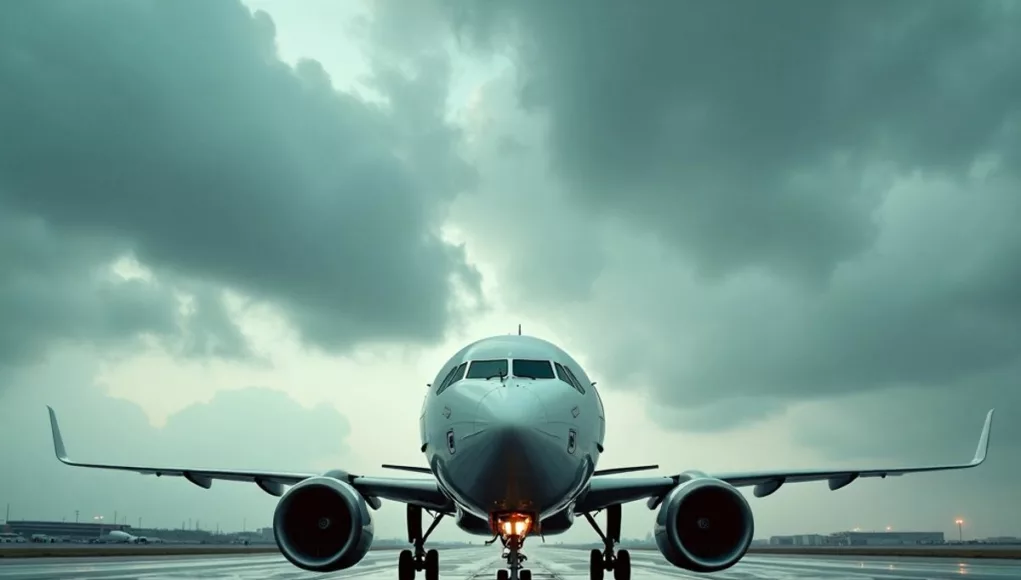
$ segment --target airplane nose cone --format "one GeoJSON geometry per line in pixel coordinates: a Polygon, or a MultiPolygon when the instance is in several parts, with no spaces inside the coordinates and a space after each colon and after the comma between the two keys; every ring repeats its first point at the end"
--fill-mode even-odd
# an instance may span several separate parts
{"type": "Polygon", "coordinates": [[[479,492],[487,511],[540,511],[559,500],[567,490],[570,482],[562,480],[572,472],[563,473],[566,461],[565,445],[549,426],[545,407],[541,399],[524,387],[510,384],[496,388],[485,396],[478,405],[476,416],[476,431],[473,437],[480,452],[471,459],[480,479],[479,492]]]}
{"type": "Polygon", "coordinates": [[[540,428],[547,423],[547,419],[545,407],[541,399],[525,387],[508,385],[495,388],[481,399],[476,411],[475,427],[477,432],[483,431],[504,432],[504,435],[511,435],[514,431],[540,428]]]}

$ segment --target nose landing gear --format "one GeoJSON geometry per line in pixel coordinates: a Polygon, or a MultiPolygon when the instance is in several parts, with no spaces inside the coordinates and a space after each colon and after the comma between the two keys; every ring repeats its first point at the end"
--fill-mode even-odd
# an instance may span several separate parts
{"type": "Polygon", "coordinates": [[[519,551],[523,545],[524,537],[520,536],[499,537],[503,542],[506,549],[503,556],[507,563],[508,569],[502,569],[497,571],[497,580],[532,580],[532,575],[530,570],[522,569],[522,563],[527,560],[526,556],[519,551]]]}
{"type": "Polygon", "coordinates": [[[503,556],[507,563],[508,569],[502,569],[497,572],[497,580],[532,580],[531,571],[522,569],[522,564],[527,558],[520,552],[525,539],[532,527],[532,517],[524,514],[511,514],[494,518],[497,536],[485,543],[491,544],[500,539],[505,548],[503,556]]]}
{"type": "Polygon", "coordinates": [[[426,551],[424,547],[425,542],[444,516],[442,512],[433,515],[433,521],[426,531],[422,533],[422,507],[407,505],[407,519],[409,542],[414,543],[414,551],[405,549],[400,552],[398,566],[398,574],[399,580],[414,580],[418,571],[425,571],[425,580],[439,580],[439,558],[438,551],[434,549],[426,551]]]}
{"type": "Polygon", "coordinates": [[[584,516],[599,535],[604,544],[604,550],[593,549],[590,554],[590,580],[604,580],[604,571],[612,571],[614,580],[631,580],[631,567],[630,554],[628,550],[614,550],[614,545],[620,542],[621,510],[620,504],[607,508],[607,531],[605,535],[591,514],[585,512],[584,516]]]}

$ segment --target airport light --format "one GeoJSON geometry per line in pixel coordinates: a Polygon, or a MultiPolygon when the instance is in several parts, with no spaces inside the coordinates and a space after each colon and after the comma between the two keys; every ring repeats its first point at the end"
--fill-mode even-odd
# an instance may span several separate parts
{"type": "Polygon", "coordinates": [[[963,525],[964,521],[962,518],[958,518],[954,521],[958,527],[959,531],[959,542],[963,544],[963,525]]]}
{"type": "Polygon", "coordinates": [[[888,532],[892,531],[892,527],[890,526],[886,526],[885,530],[888,532]]]}

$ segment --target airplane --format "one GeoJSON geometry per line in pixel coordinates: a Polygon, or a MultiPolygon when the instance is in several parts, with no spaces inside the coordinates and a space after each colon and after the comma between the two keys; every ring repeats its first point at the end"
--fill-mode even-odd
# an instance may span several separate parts
{"type": "Polygon", "coordinates": [[[412,580],[422,571],[426,580],[439,580],[439,553],[426,547],[429,536],[444,517],[452,517],[461,531],[502,541],[508,566],[497,571],[497,580],[531,580],[531,570],[523,569],[521,549],[527,537],[557,535],[570,528],[580,515],[594,528],[604,547],[590,551],[590,579],[603,580],[606,571],[616,580],[631,580],[630,552],[615,547],[620,541],[622,503],[646,500],[649,510],[658,510],[653,531],[657,547],[669,564],[699,574],[724,570],[740,562],[753,540],[754,518],[748,501],[738,488],[754,486],[754,495],[762,499],[789,483],[824,481],[835,491],[859,479],[972,468],[986,461],[994,410],[988,411],[974,458],[966,463],[878,469],[786,469],[713,474],[694,469],[670,476],[622,476],[631,472],[659,469],[657,465],[596,469],[604,449],[605,415],[600,395],[581,365],[560,347],[537,337],[517,334],[488,337],[463,347],[444,364],[425,394],[420,416],[420,444],[428,466],[385,465],[381,467],[415,473],[420,477],[384,477],[353,474],[337,468],[320,474],[89,463],[69,460],[53,408],[48,407],[55,454],[66,465],[181,478],[208,490],[214,480],[250,482],[279,499],[272,518],[276,542],[284,557],[299,569],[326,573],[355,566],[369,550],[375,533],[371,515],[386,500],[405,504],[409,547],[398,554],[398,580],[412,580]],[[605,510],[605,532],[592,515],[605,510]],[[423,511],[433,517],[430,525],[423,531],[423,511]]]}
{"type": "Polygon", "coordinates": [[[148,538],[134,535],[120,530],[113,530],[97,539],[101,543],[123,543],[144,544],[149,543],[148,538]]]}

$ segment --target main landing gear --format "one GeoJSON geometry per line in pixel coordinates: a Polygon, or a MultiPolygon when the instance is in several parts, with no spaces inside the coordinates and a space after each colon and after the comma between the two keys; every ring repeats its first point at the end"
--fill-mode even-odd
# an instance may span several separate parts
{"type": "Polygon", "coordinates": [[[425,570],[425,580],[439,580],[439,555],[436,549],[426,551],[424,547],[425,542],[443,517],[443,513],[433,514],[433,521],[427,530],[423,534],[422,527],[422,507],[407,505],[407,522],[409,542],[414,543],[414,550],[401,550],[399,557],[398,574],[399,580],[414,580],[418,571],[425,570]]]}
{"type": "Polygon", "coordinates": [[[520,552],[525,539],[531,529],[532,517],[524,514],[510,514],[496,518],[495,525],[497,536],[485,543],[490,544],[500,539],[505,549],[503,556],[507,562],[508,569],[502,569],[497,571],[497,580],[532,580],[531,571],[522,569],[522,564],[527,558],[520,552]]]}
{"type": "Polygon", "coordinates": [[[590,554],[590,580],[604,580],[604,571],[612,571],[614,580],[631,580],[631,568],[630,553],[626,550],[614,550],[614,545],[620,541],[621,521],[621,505],[615,505],[606,509],[607,529],[605,535],[595,520],[588,512],[583,515],[599,535],[604,544],[604,550],[593,549],[590,554]]]}

